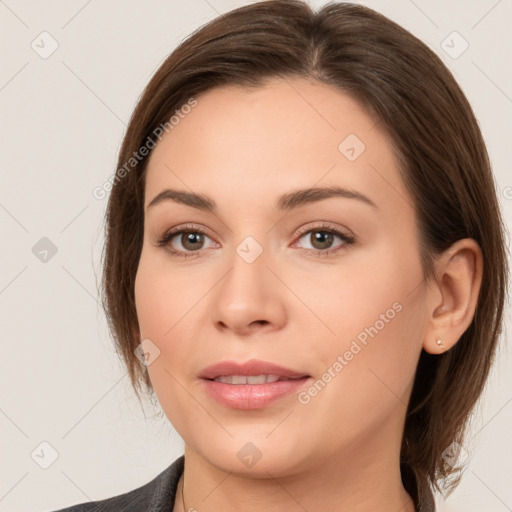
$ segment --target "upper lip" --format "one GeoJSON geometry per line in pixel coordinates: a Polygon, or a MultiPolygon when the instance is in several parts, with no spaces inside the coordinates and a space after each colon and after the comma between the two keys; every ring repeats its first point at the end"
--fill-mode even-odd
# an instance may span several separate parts
{"type": "Polygon", "coordinates": [[[224,361],[208,366],[201,371],[199,377],[205,379],[213,379],[220,376],[239,375],[249,376],[268,375],[276,375],[280,377],[293,378],[299,378],[309,376],[307,373],[293,370],[273,363],[254,359],[244,363],[240,363],[233,361],[224,361]]]}

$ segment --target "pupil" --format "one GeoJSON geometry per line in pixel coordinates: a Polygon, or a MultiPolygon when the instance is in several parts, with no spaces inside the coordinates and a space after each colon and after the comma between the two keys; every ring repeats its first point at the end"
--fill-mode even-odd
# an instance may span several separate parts
{"type": "Polygon", "coordinates": [[[200,233],[184,233],[182,236],[182,244],[186,249],[193,250],[197,250],[202,245],[203,239],[202,240],[203,235],[200,233]]]}
{"type": "Polygon", "coordinates": [[[327,248],[332,244],[333,240],[333,234],[328,232],[317,231],[312,233],[312,240],[311,240],[313,247],[319,249],[323,249],[327,248]]]}

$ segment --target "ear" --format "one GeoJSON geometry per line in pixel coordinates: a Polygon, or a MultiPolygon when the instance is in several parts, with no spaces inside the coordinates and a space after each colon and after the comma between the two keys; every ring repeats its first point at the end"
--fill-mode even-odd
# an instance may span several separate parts
{"type": "Polygon", "coordinates": [[[428,304],[426,329],[423,347],[426,352],[433,354],[439,354],[453,347],[472,322],[477,304],[482,280],[483,268],[483,259],[480,247],[474,239],[466,238],[457,241],[439,256],[435,264],[435,277],[428,286],[427,299],[428,304]]]}

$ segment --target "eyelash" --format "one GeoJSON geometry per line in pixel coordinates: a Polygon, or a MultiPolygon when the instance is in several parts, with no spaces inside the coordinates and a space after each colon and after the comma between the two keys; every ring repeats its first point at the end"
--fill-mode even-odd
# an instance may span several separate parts
{"type": "MultiPolygon", "coordinates": [[[[343,248],[356,242],[356,237],[342,232],[336,228],[323,224],[325,225],[302,228],[296,235],[297,240],[301,238],[306,234],[314,231],[332,234],[340,238],[345,243],[333,249],[322,250],[316,249],[306,249],[307,252],[316,254],[321,257],[326,257],[343,249],[343,248]]],[[[198,226],[192,225],[185,225],[172,228],[164,233],[161,237],[158,238],[155,244],[158,248],[168,245],[175,236],[185,233],[198,233],[207,236],[211,238],[205,230],[198,226]]],[[[186,252],[168,248],[167,250],[174,256],[181,258],[197,257],[203,249],[195,251],[190,251],[186,252]]]]}

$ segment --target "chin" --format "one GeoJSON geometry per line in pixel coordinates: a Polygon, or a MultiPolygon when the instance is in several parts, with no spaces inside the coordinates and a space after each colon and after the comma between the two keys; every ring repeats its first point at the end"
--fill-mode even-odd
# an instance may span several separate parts
{"type": "Polygon", "coordinates": [[[306,469],[310,465],[304,447],[288,436],[289,442],[284,444],[281,439],[270,440],[263,435],[242,435],[222,441],[210,440],[212,442],[204,446],[198,446],[196,451],[213,466],[227,473],[232,473],[253,478],[269,478],[269,473],[274,477],[288,476],[306,469]],[[297,446],[302,446],[298,450],[297,446]]]}

